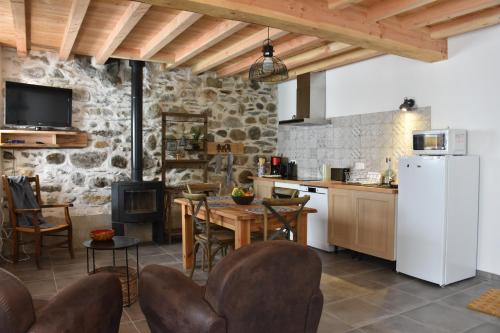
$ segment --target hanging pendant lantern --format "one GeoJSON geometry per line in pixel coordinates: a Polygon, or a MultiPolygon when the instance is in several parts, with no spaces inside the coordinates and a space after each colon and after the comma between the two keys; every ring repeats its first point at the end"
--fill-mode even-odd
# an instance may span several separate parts
{"type": "Polygon", "coordinates": [[[249,78],[251,81],[266,82],[279,82],[288,79],[288,71],[286,66],[279,58],[274,56],[274,49],[271,41],[269,37],[269,26],[268,28],[268,38],[264,42],[262,50],[263,56],[257,59],[255,63],[250,67],[249,74],[249,78]]]}

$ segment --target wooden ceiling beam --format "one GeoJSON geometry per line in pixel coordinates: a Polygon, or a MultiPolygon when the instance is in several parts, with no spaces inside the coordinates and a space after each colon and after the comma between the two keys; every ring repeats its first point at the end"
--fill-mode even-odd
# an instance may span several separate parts
{"type": "MultiPolygon", "coordinates": [[[[192,71],[195,75],[209,70],[255,49],[263,45],[264,40],[268,38],[268,29],[265,28],[216,53],[199,62],[192,67],[192,71]]],[[[269,28],[269,39],[274,40],[280,38],[288,34],[288,32],[273,28],[269,28]]]]}
{"type": "Polygon", "coordinates": [[[203,16],[204,15],[192,12],[182,11],[171,21],[163,27],[163,29],[159,32],[142,48],[140,52],[141,58],[146,59],[151,57],[162,49],[173,40],[203,16]]]}
{"type": "Polygon", "coordinates": [[[375,22],[391,17],[413,10],[437,1],[438,0],[386,0],[371,6],[367,11],[367,20],[371,22],[375,22]]]}
{"type": "Polygon", "coordinates": [[[96,64],[104,64],[120,45],[149,9],[151,5],[133,1],[131,1],[127,7],[125,12],[115,26],[95,57],[96,64]]]}
{"type": "Polygon", "coordinates": [[[401,26],[413,29],[424,27],[446,21],[475,12],[495,6],[500,5],[500,0],[453,0],[451,1],[441,2],[427,9],[400,19],[401,26]]]}
{"type": "Polygon", "coordinates": [[[350,6],[361,2],[363,0],[327,0],[328,2],[328,9],[333,10],[343,9],[350,6]]]}
{"type": "MultiPolygon", "coordinates": [[[[117,50],[115,50],[112,56],[114,58],[129,60],[144,60],[140,55],[140,49],[131,49],[119,47],[117,50]]],[[[175,59],[175,54],[163,51],[161,51],[146,60],[149,62],[155,62],[165,64],[173,63],[175,59]]]]}
{"type": "Polygon", "coordinates": [[[500,24],[500,7],[496,7],[488,9],[479,12],[464,16],[454,20],[435,25],[430,28],[431,37],[438,39],[445,38],[491,26],[498,24],[500,24]]]}
{"type": "MultiPolygon", "coordinates": [[[[321,40],[319,38],[310,36],[300,36],[285,42],[278,44],[274,45],[274,55],[281,58],[285,57],[299,50],[305,49],[318,44],[321,40]]],[[[232,64],[224,67],[218,70],[217,71],[218,76],[223,77],[234,75],[249,69],[252,64],[262,55],[262,51],[260,50],[247,56],[232,64]]]]}
{"type": "Polygon", "coordinates": [[[17,55],[22,57],[27,56],[28,52],[27,39],[26,11],[26,5],[24,0],[10,0],[10,3],[12,14],[14,26],[17,55]]]}
{"type": "Polygon", "coordinates": [[[338,42],[334,42],[327,45],[313,49],[303,53],[284,59],[284,62],[288,69],[292,69],[327,58],[356,49],[356,48],[351,45],[338,42]]]}
{"type": "Polygon", "coordinates": [[[336,68],[350,64],[373,58],[379,56],[383,55],[383,53],[378,51],[373,50],[361,49],[353,51],[326,59],[315,62],[289,71],[289,79],[293,79],[299,75],[312,72],[317,72],[331,69],[336,68]]]}
{"type": "Polygon", "coordinates": [[[249,23],[229,20],[224,20],[209,31],[205,33],[187,46],[177,52],[176,51],[175,61],[167,66],[167,68],[172,68],[180,65],[206,50],[226,38],[247,26],[249,23]]]}
{"type": "Polygon", "coordinates": [[[329,11],[326,0],[180,0],[140,0],[155,5],[195,12],[217,17],[247,22],[266,26],[271,25],[275,28],[294,33],[314,36],[331,41],[337,41],[356,46],[430,62],[442,60],[447,58],[447,42],[443,40],[433,40],[427,31],[412,31],[387,22],[371,23],[366,20],[366,14],[361,11],[348,9],[341,11],[329,11]]]}
{"type": "Polygon", "coordinates": [[[81,26],[91,0],[73,0],[63,36],[61,45],[59,51],[59,58],[64,61],[68,59],[81,26]]]}

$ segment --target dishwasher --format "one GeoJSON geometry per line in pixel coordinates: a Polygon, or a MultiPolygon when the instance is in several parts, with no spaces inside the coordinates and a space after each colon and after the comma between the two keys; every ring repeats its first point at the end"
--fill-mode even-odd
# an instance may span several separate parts
{"type": "Polygon", "coordinates": [[[329,252],[334,252],[334,246],[328,243],[328,189],[323,187],[316,187],[280,182],[276,182],[274,186],[279,187],[299,190],[299,195],[303,196],[307,195],[311,197],[306,206],[317,210],[318,213],[308,214],[307,219],[308,219],[307,228],[307,244],[312,247],[329,252]]]}

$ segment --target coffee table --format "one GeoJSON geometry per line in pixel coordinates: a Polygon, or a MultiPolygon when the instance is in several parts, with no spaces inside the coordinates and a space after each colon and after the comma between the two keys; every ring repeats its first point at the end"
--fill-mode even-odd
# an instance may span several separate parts
{"type": "Polygon", "coordinates": [[[82,243],[86,247],[87,261],[87,273],[96,273],[95,256],[95,251],[112,251],[113,264],[112,268],[116,268],[116,263],[115,250],[125,250],[125,258],[126,280],[126,289],[128,302],[127,306],[131,306],[130,291],[130,276],[129,272],[128,249],[135,246],[137,266],[136,271],[137,277],[139,274],[139,259],[138,252],[140,240],[136,238],[123,236],[114,236],[112,240],[106,241],[101,241],[87,240],[82,243]],[[90,270],[89,255],[89,250],[92,250],[92,270],[90,270]]]}

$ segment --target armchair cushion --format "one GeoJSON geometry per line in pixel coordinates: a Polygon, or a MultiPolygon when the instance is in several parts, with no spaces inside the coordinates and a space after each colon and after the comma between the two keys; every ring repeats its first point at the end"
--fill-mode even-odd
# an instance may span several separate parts
{"type": "Polygon", "coordinates": [[[66,288],[54,297],[41,311],[36,322],[29,331],[31,333],[70,333],[74,332],[87,333],[118,333],[120,321],[122,313],[122,294],[120,281],[114,274],[102,272],[82,279],[76,283],[66,288]]]}
{"type": "Polygon", "coordinates": [[[35,313],[31,296],[27,289],[18,278],[5,270],[0,269],[0,332],[19,333],[25,333],[34,322],[35,320],[35,313]]]}
{"type": "Polygon", "coordinates": [[[226,333],[226,327],[225,320],[217,315],[203,297],[204,289],[192,281],[180,272],[172,268],[156,265],[149,265],[141,271],[139,286],[139,295],[141,308],[145,315],[152,333],[157,333],[161,332],[170,333],[186,333],[190,332],[205,333],[226,333]]]}
{"type": "Polygon", "coordinates": [[[215,266],[208,279],[205,294],[205,298],[218,314],[226,319],[227,325],[227,332],[285,332],[289,333],[300,332],[316,332],[323,305],[323,299],[319,286],[321,275],[321,261],[315,252],[308,248],[289,241],[265,241],[246,246],[236,251],[222,260],[215,266]]]}

